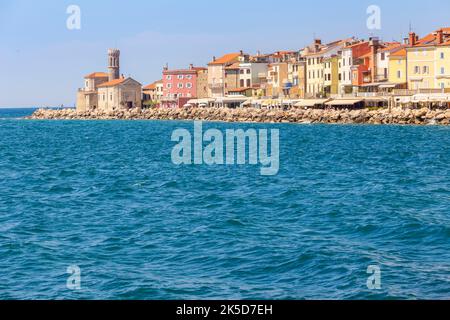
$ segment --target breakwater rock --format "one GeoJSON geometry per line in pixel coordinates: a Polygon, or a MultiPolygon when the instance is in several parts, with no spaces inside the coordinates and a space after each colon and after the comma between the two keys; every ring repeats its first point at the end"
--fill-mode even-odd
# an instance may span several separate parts
{"type": "Polygon", "coordinates": [[[350,124],[401,124],[424,125],[432,124],[445,125],[450,125],[450,109],[430,110],[428,108],[418,109],[400,108],[371,110],[367,109],[358,110],[310,109],[292,109],[288,110],[274,109],[270,110],[266,109],[245,108],[239,109],[213,108],[187,108],[171,109],[153,108],[153,109],[106,112],[86,112],[80,113],[73,109],[52,110],[48,109],[39,109],[26,119],[39,120],[192,120],[234,122],[275,123],[327,123],[350,124]]]}

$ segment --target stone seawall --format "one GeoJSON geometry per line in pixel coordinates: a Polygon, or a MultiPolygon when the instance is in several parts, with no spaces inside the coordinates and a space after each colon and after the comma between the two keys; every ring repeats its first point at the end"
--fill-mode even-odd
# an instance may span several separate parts
{"type": "Polygon", "coordinates": [[[371,110],[367,109],[359,110],[332,110],[306,109],[277,110],[255,109],[251,108],[239,109],[195,108],[182,108],[180,109],[149,109],[141,111],[136,110],[107,113],[94,112],[78,113],[73,109],[54,110],[40,109],[26,119],[39,120],[191,120],[235,122],[274,123],[326,123],[349,124],[398,124],[427,125],[431,124],[450,125],[450,109],[445,110],[413,109],[395,108],[391,110],[383,109],[371,110]]]}

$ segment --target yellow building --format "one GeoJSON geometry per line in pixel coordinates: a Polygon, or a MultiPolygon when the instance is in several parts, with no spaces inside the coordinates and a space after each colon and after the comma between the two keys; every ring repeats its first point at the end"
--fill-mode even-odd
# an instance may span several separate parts
{"type": "Polygon", "coordinates": [[[337,41],[324,45],[322,44],[321,40],[315,40],[312,46],[307,47],[303,52],[306,59],[306,96],[310,98],[313,97],[321,97],[326,94],[325,85],[325,67],[324,60],[341,54],[343,47],[350,44],[355,39],[346,39],[337,41]]]}
{"type": "Polygon", "coordinates": [[[437,88],[447,90],[445,89],[450,89],[450,40],[441,46],[438,46],[436,50],[436,68],[437,72],[436,76],[437,88]]]}
{"type": "Polygon", "coordinates": [[[417,90],[418,89],[450,89],[450,28],[443,28],[429,34],[420,40],[415,33],[411,33],[409,39],[410,46],[407,49],[407,78],[409,89],[417,90]]]}
{"type": "Polygon", "coordinates": [[[406,85],[407,81],[407,53],[405,48],[401,47],[396,51],[391,53],[389,59],[388,78],[388,82],[394,84],[402,85],[406,85]]]}
{"type": "Polygon", "coordinates": [[[337,55],[333,55],[335,56],[328,57],[324,59],[324,92],[326,96],[333,95],[337,95],[339,86],[339,65],[338,65],[340,57],[337,55]]]}

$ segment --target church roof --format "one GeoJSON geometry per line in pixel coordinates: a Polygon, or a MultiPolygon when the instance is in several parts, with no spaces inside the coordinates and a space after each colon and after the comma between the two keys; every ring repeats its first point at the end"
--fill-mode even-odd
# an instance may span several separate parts
{"type": "Polygon", "coordinates": [[[86,76],[85,75],[85,79],[103,78],[108,78],[108,74],[103,72],[95,72],[90,74],[86,76]]]}
{"type": "Polygon", "coordinates": [[[110,81],[104,83],[98,86],[98,88],[107,87],[111,87],[116,86],[122,83],[127,79],[124,78],[121,78],[117,79],[110,81]]]}
{"type": "Polygon", "coordinates": [[[142,86],[141,84],[132,78],[130,77],[126,78],[122,77],[121,78],[110,81],[104,83],[99,85],[97,88],[114,87],[119,85],[127,81],[129,81],[139,85],[142,86]]]}

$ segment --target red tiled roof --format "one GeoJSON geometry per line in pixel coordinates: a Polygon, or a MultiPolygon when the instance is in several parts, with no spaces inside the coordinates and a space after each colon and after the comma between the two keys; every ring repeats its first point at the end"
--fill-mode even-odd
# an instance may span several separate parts
{"type": "Polygon", "coordinates": [[[218,65],[231,63],[235,62],[240,55],[240,53],[229,53],[231,54],[227,54],[220,58],[213,61],[208,64],[210,65],[218,65]]]}
{"type": "Polygon", "coordinates": [[[90,74],[86,76],[85,75],[85,79],[103,78],[108,78],[108,74],[103,72],[95,72],[90,74]]]}
{"type": "Polygon", "coordinates": [[[398,48],[392,51],[390,55],[392,57],[406,57],[407,55],[406,46],[403,45],[398,48]]]}
{"type": "Polygon", "coordinates": [[[397,49],[402,46],[400,43],[396,42],[391,42],[393,43],[384,43],[385,47],[380,51],[382,52],[389,52],[397,49]]]}
{"type": "Polygon", "coordinates": [[[162,80],[160,80],[153,82],[154,83],[148,85],[142,88],[145,90],[152,90],[156,89],[157,84],[159,84],[163,82],[162,80]]]}
{"type": "Polygon", "coordinates": [[[98,88],[107,87],[111,87],[116,86],[122,83],[127,79],[124,78],[119,78],[121,79],[117,79],[110,81],[109,81],[98,86],[98,88]]]}
{"type": "Polygon", "coordinates": [[[441,45],[448,45],[448,42],[450,42],[450,27],[444,27],[433,32],[418,40],[416,44],[412,47],[423,47],[441,45]],[[444,43],[440,44],[437,43],[437,32],[442,31],[444,35],[444,43]]]}

